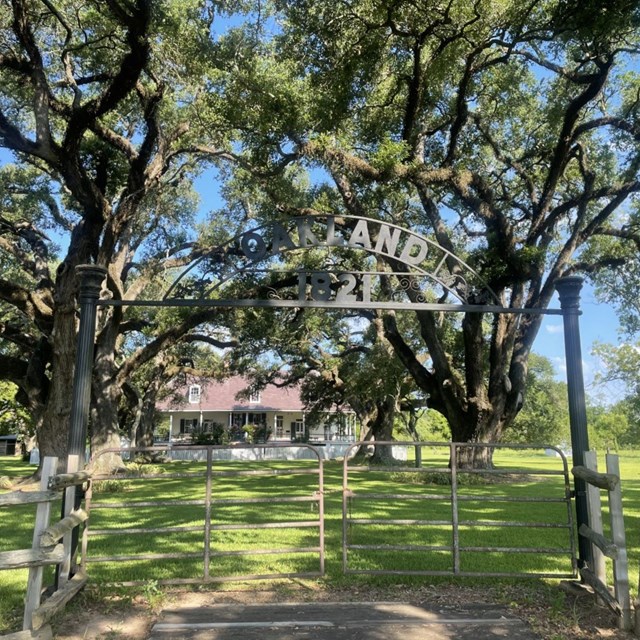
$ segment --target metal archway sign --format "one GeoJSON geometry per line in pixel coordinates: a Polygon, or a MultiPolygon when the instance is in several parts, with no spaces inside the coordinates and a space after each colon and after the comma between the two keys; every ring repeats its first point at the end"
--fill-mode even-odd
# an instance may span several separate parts
{"type": "Polygon", "coordinates": [[[443,303],[436,300],[451,296],[458,302],[445,307],[450,310],[492,310],[502,306],[499,298],[475,270],[449,250],[419,233],[384,221],[358,216],[316,216],[291,217],[286,223],[274,222],[247,229],[221,245],[205,250],[187,267],[180,271],[161,302],[183,305],[197,301],[201,304],[230,307],[257,306],[350,309],[407,309],[444,310],[443,303]],[[244,281],[244,286],[236,286],[231,298],[229,283],[244,281]]]}
{"type": "MultiPolygon", "coordinates": [[[[589,451],[579,326],[581,277],[571,276],[556,280],[561,309],[512,308],[502,305],[498,297],[474,270],[444,247],[417,233],[379,220],[361,217],[328,215],[293,218],[286,223],[272,223],[248,229],[222,245],[205,251],[188,267],[179,273],[161,300],[100,300],[106,269],[95,265],[78,265],[80,320],[70,423],[69,454],[75,465],[83,466],[89,411],[97,306],[271,307],[419,310],[446,312],[563,315],[573,465],[583,465],[585,451],[589,451]],[[456,304],[437,302],[449,295],[458,299],[456,304]],[[230,291],[236,297],[226,297],[230,291]]],[[[589,522],[584,481],[575,477],[576,517],[578,527],[589,522]]],[[[579,536],[579,560],[588,564],[592,555],[589,540],[579,536]]]]}

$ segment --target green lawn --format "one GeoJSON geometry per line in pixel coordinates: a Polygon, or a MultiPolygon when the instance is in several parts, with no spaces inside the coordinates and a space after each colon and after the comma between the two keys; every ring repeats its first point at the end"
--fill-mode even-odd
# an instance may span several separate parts
{"type": "MultiPolygon", "coordinates": [[[[203,574],[204,514],[203,504],[177,504],[181,501],[203,502],[206,495],[204,463],[175,462],[162,466],[166,474],[156,479],[131,478],[95,484],[90,524],[89,559],[89,578],[97,584],[132,581],[148,582],[174,578],[198,580],[203,574]],[[174,503],[164,506],[144,506],[139,503],[160,499],[174,503]],[[193,554],[199,557],[180,559],[162,558],[173,553],[193,554]],[[126,557],[153,553],[152,559],[133,561],[126,557]],[[120,556],[116,560],[101,562],[106,556],[120,556]],[[170,532],[157,531],[166,527],[178,529],[170,532]]],[[[290,548],[316,548],[319,543],[317,526],[297,526],[293,528],[237,528],[244,523],[252,525],[280,522],[308,523],[318,519],[317,504],[312,501],[278,502],[277,496],[310,497],[318,486],[317,465],[300,461],[252,463],[248,462],[216,463],[212,486],[212,520],[216,527],[209,537],[212,556],[210,577],[318,572],[318,552],[289,553],[290,548]],[[310,472],[302,474],[273,474],[293,466],[310,472]],[[236,472],[270,470],[269,475],[236,475],[236,472]],[[234,499],[253,499],[251,504],[233,504],[234,499]],[[281,550],[278,554],[259,553],[267,548],[281,550]]],[[[359,547],[349,550],[349,570],[451,571],[453,555],[442,547],[451,545],[451,525],[439,523],[451,519],[450,490],[438,474],[428,473],[429,484],[419,480],[425,476],[408,470],[400,472],[353,470],[348,483],[355,496],[349,503],[349,517],[356,520],[348,529],[349,544],[359,547]],[[421,546],[420,550],[406,551],[399,546],[421,546]],[[361,521],[392,519],[399,523],[361,521]],[[362,548],[386,544],[382,549],[362,548]],[[423,524],[405,524],[419,519],[423,524]]],[[[474,550],[461,552],[460,570],[470,572],[527,572],[560,574],[572,571],[567,552],[569,537],[566,527],[499,527],[496,523],[508,521],[563,525],[567,519],[567,508],[562,502],[542,504],[530,500],[542,495],[555,497],[563,495],[563,479],[557,476],[520,474],[488,481],[477,476],[460,475],[460,546],[474,550]],[[544,555],[525,552],[506,554],[502,549],[548,549],[544,555]],[[484,521],[483,525],[468,525],[466,521],[484,521]]],[[[352,583],[431,582],[438,578],[419,576],[345,576],[342,572],[342,464],[324,463],[326,581],[343,587],[352,583]]],[[[632,590],[636,592],[640,557],[640,452],[622,452],[620,460],[632,590]]],[[[0,519],[0,551],[30,547],[35,506],[5,508],[0,519]]],[[[0,633],[16,626],[20,613],[27,570],[0,572],[0,633]]],[[[558,470],[559,460],[540,454],[497,450],[494,461],[500,469],[558,470]]],[[[27,475],[33,468],[12,459],[0,458],[0,477],[27,475]]],[[[428,470],[447,466],[446,450],[423,451],[424,465],[428,470]]],[[[59,514],[59,504],[52,511],[59,514]]]]}

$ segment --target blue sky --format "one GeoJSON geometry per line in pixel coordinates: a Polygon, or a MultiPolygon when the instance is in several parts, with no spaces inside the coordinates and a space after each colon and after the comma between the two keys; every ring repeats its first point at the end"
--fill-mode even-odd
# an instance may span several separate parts
{"type": "MultiPolygon", "coordinates": [[[[595,400],[600,399],[610,403],[621,400],[624,392],[623,388],[614,384],[594,385],[594,376],[603,369],[597,358],[591,355],[592,346],[595,342],[617,344],[619,324],[613,308],[609,305],[598,302],[591,286],[585,282],[581,295],[581,304],[580,329],[583,365],[586,393],[595,400]]],[[[534,345],[534,351],[549,358],[554,365],[558,379],[565,381],[566,369],[565,362],[563,321],[561,316],[546,316],[534,345]]],[[[555,308],[561,307],[556,297],[551,306],[555,308]]]]}

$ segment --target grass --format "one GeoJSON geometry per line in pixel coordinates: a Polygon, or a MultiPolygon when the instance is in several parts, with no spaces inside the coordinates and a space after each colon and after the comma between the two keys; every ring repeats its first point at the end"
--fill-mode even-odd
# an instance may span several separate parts
{"type": "MultiPolygon", "coordinates": [[[[161,466],[165,473],[154,479],[129,478],[95,482],[90,525],[89,558],[176,553],[197,554],[200,558],[104,561],[89,563],[89,578],[95,583],[141,581],[143,591],[165,579],[177,578],[198,580],[203,576],[204,512],[203,504],[178,504],[182,501],[205,501],[205,463],[175,462],[161,466]],[[174,502],[170,505],[151,507],[135,504],[156,499],[174,502]],[[171,532],[148,531],[165,527],[183,527],[197,529],[171,532]]],[[[216,462],[212,486],[212,520],[217,527],[210,534],[210,549],[217,554],[211,559],[211,576],[318,572],[318,552],[268,554],[256,553],[264,548],[318,547],[318,527],[301,526],[290,528],[235,528],[242,524],[256,525],[278,522],[304,522],[318,520],[316,502],[279,502],[280,496],[310,497],[317,488],[318,477],[313,464],[305,462],[216,462]],[[248,470],[277,472],[294,466],[310,473],[256,476],[237,474],[248,470]],[[265,499],[269,501],[234,505],[233,499],[265,499]],[[233,555],[241,550],[255,553],[233,555]]],[[[450,550],[402,550],[399,546],[443,547],[451,544],[450,504],[448,480],[435,470],[447,466],[447,452],[436,450],[423,453],[426,472],[416,473],[409,468],[400,472],[372,471],[350,473],[349,486],[356,496],[349,503],[349,544],[364,548],[349,549],[350,570],[451,571],[453,559],[450,550]],[[421,520],[424,524],[390,524],[388,520],[421,520]],[[394,546],[381,549],[365,548],[381,544],[394,546]]],[[[568,529],[559,527],[501,527],[496,524],[508,520],[530,523],[562,525],[567,519],[567,509],[564,503],[541,504],[525,500],[543,495],[562,496],[564,491],[561,476],[519,474],[489,479],[475,475],[459,475],[460,546],[474,549],[461,554],[460,569],[471,572],[534,572],[559,574],[572,571],[567,553],[568,529]],[[550,551],[541,555],[521,551],[534,548],[550,551]],[[513,548],[517,553],[504,553],[503,548],[513,548]]],[[[419,576],[378,576],[342,575],[342,464],[325,462],[325,521],[326,581],[339,587],[354,585],[426,584],[439,578],[419,576]]],[[[627,540],[632,589],[637,588],[640,547],[640,452],[621,452],[620,457],[627,540]]],[[[19,625],[27,575],[27,570],[0,572],[0,634],[19,625]]],[[[5,508],[0,519],[0,551],[30,547],[35,506],[5,508]]],[[[497,450],[494,459],[500,469],[558,470],[559,460],[540,454],[497,450]]],[[[33,468],[12,458],[0,458],[0,476],[20,477],[31,473],[33,468]]],[[[44,579],[52,582],[51,571],[44,579]]],[[[59,504],[51,510],[57,516],[59,504]]]]}

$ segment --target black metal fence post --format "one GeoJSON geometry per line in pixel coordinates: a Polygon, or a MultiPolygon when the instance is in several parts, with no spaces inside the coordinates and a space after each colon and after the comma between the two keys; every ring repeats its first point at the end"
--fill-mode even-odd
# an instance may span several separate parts
{"type": "MultiPolygon", "coordinates": [[[[97,312],[97,303],[100,297],[102,283],[106,275],[106,269],[95,265],[80,265],[75,268],[79,282],[79,294],[78,298],[80,314],[71,408],[67,468],[68,472],[80,471],[84,468],[91,393],[91,385],[97,312]]],[[[75,556],[78,544],[79,530],[77,526],[72,532],[69,562],[64,565],[57,565],[55,581],[57,589],[62,576],[66,579],[74,574],[77,568],[70,563],[75,556]]],[[[64,492],[62,506],[62,518],[67,514],[66,502],[72,498],[75,510],[80,507],[84,493],[81,486],[76,486],[64,492]]]]}
{"type": "MultiPolygon", "coordinates": [[[[584,464],[584,453],[589,450],[586,410],[579,323],[580,309],[580,294],[583,284],[583,278],[576,276],[568,276],[557,280],[555,285],[558,292],[563,315],[569,411],[573,466],[580,466],[584,464]]],[[[576,520],[578,529],[583,523],[589,525],[586,486],[584,481],[574,477],[576,520]]],[[[593,566],[591,543],[585,538],[579,535],[578,542],[579,566],[593,566]]]]}
{"type": "Polygon", "coordinates": [[[80,265],[75,269],[80,281],[79,288],[79,300],[80,314],[79,327],[70,421],[69,446],[69,455],[79,455],[79,469],[84,467],[91,389],[91,384],[97,311],[97,301],[99,300],[102,283],[106,275],[106,268],[94,265],[80,265]]]}

